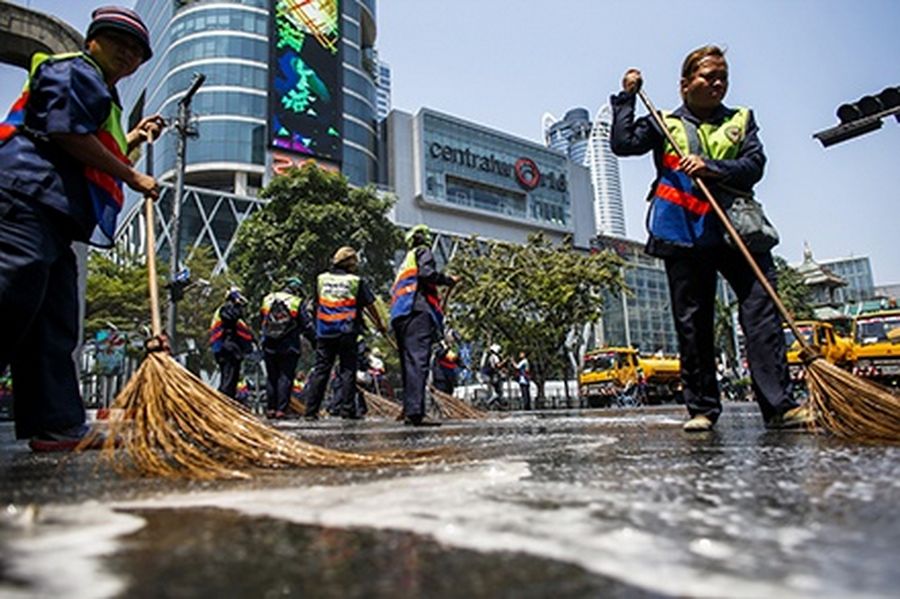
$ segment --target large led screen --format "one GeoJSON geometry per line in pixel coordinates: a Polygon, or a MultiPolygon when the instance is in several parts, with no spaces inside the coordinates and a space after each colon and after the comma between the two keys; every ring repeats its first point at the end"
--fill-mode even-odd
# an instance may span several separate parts
{"type": "Polygon", "coordinates": [[[269,126],[271,145],[281,150],[323,159],[340,164],[342,151],[341,134],[341,121],[342,117],[340,0],[276,0],[272,2],[271,45],[269,79],[269,126]]]}

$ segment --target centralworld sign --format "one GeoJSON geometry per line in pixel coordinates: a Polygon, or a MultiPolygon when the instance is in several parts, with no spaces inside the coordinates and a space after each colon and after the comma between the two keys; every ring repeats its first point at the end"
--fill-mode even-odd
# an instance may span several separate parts
{"type": "Polygon", "coordinates": [[[427,149],[432,158],[480,171],[514,179],[518,185],[527,191],[533,190],[539,187],[544,187],[563,193],[567,192],[567,183],[565,174],[548,171],[542,173],[534,160],[528,157],[522,157],[512,163],[496,157],[494,153],[484,154],[473,151],[469,148],[460,148],[437,142],[432,142],[427,149]]]}

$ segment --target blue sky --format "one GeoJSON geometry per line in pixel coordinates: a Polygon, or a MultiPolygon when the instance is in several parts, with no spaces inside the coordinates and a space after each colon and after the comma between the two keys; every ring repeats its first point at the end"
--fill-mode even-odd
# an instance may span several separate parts
{"type": "MultiPolygon", "coordinates": [[[[900,252],[898,248],[900,189],[900,123],[888,120],[880,131],[825,149],[810,135],[834,124],[837,105],[900,83],[900,3],[896,0],[756,0],[752,2],[583,0],[517,0],[379,0],[377,48],[392,68],[394,107],[413,113],[423,105],[534,141],[541,141],[540,121],[544,111],[560,116],[572,107],[585,107],[592,113],[619,89],[622,73],[631,65],[643,69],[646,90],[660,108],[678,105],[678,72],[685,53],[708,42],[726,46],[732,81],[726,103],[753,107],[769,159],[767,174],[756,191],[783,237],[775,251],[793,263],[801,260],[804,241],[809,243],[817,259],[869,255],[877,284],[900,283],[900,252]]],[[[644,240],[645,195],[653,174],[649,157],[620,160],[629,238],[644,240]]],[[[84,31],[92,8],[107,2],[33,0],[22,3],[56,15],[84,31]]],[[[0,71],[0,104],[8,106],[21,83],[22,73],[4,66],[0,71]]]]}

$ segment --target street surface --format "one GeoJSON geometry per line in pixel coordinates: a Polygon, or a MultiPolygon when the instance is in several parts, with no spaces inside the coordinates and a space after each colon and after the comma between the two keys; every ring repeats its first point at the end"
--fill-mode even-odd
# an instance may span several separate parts
{"type": "Polygon", "coordinates": [[[728,404],[716,431],[693,436],[681,433],[682,407],[502,414],[485,421],[448,422],[436,429],[410,429],[390,420],[285,422],[278,427],[330,447],[363,451],[447,446],[460,449],[454,460],[417,467],[370,470],[296,470],[262,474],[249,481],[195,482],[124,478],[96,465],[96,453],[66,457],[31,454],[24,443],[14,441],[11,423],[0,423],[0,596],[7,597],[549,597],[896,597],[900,586],[900,520],[900,448],[858,446],[811,434],[766,432],[753,404],[728,404]]]}

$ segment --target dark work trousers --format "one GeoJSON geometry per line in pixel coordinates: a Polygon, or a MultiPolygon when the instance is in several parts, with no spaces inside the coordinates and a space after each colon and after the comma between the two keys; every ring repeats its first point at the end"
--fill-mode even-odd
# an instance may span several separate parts
{"type": "Polygon", "coordinates": [[[530,383],[519,383],[522,406],[522,409],[527,410],[531,410],[530,385],[530,383]]]}
{"type": "Polygon", "coordinates": [[[214,357],[220,371],[220,382],[218,390],[229,397],[235,400],[237,387],[240,376],[241,365],[242,359],[228,352],[218,352],[214,357]]]}
{"type": "Polygon", "coordinates": [[[290,398],[297,365],[299,358],[299,353],[293,352],[287,352],[271,353],[265,350],[264,355],[267,377],[267,384],[266,389],[268,410],[286,412],[289,406],[290,398]]]}
{"type": "Polygon", "coordinates": [[[79,315],[76,259],[71,246],[71,238],[50,210],[9,196],[0,190],[0,369],[7,364],[11,365],[14,388],[14,406],[17,439],[29,438],[43,432],[59,432],[85,423],[85,412],[80,395],[73,354],[78,343],[79,315]]]}
{"type": "Polygon", "coordinates": [[[355,390],[355,374],[357,367],[357,342],[355,333],[332,337],[316,339],[316,359],[309,382],[305,390],[306,410],[306,415],[317,415],[324,397],[329,377],[337,358],[338,366],[336,375],[338,379],[337,396],[332,403],[335,412],[343,414],[350,414],[353,408],[350,403],[351,399],[351,392],[355,390]]]}
{"type": "Polygon", "coordinates": [[[439,369],[433,370],[432,383],[436,389],[445,393],[452,395],[456,386],[454,378],[442,374],[437,376],[439,369]]]}
{"type": "Polygon", "coordinates": [[[398,344],[401,361],[403,385],[403,414],[407,417],[424,416],[425,408],[425,389],[429,368],[431,350],[435,335],[435,325],[430,313],[421,311],[413,311],[410,315],[394,319],[393,326],[398,344]]]}
{"type": "MultiPolygon", "coordinates": [[[[773,302],[738,251],[729,247],[720,247],[715,249],[694,251],[690,256],[665,259],[672,309],[679,342],[684,401],[691,416],[704,414],[715,422],[722,410],[715,366],[714,323],[717,272],[721,273],[735,291],[739,304],[739,319],[745,338],[753,390],[765,421],[796,406],[796,402],[791,398],[789,373],[787,368],[781,319],[773,302]]],[[[775,267],[770,252],[753,255],[770,283],[775,287],[775,267]]]]}

